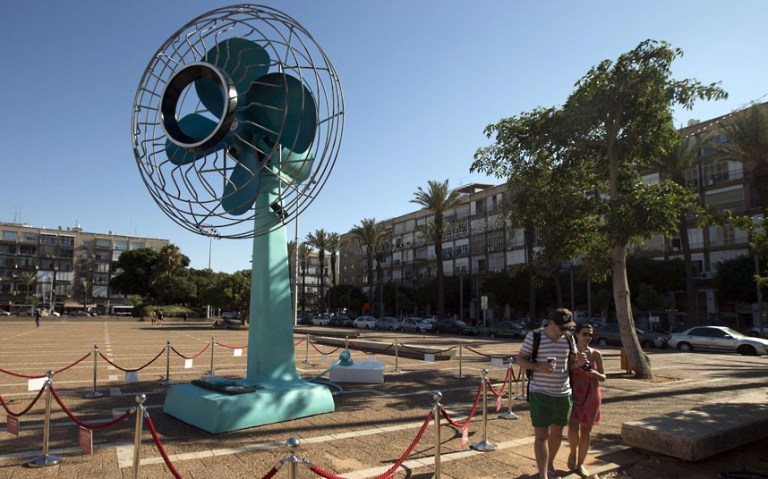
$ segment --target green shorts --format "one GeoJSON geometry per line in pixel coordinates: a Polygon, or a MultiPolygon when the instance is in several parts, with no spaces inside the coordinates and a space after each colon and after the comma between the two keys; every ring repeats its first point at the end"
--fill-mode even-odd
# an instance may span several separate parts
{"type": "Polygon", "coordinates": [[[529,406],[533,428],[546,428],[551,425],[566,426],[570,417],[572,405],[572,395],[558,397],[552,396],[537,392],[530,392],[529,397],[529,406]]]}

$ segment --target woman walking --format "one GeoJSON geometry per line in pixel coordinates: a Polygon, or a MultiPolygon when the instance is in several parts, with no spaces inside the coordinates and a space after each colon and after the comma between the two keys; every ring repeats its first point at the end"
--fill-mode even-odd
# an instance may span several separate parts
{"type": "Polygon", "coordinates": [[[588,346],[594,334],[592,326],[588,323],[581,323],[576,326],[574,334],[578,351],[586,354],[588,362],[582,366],[572,368],[572,382],[573,406],[568,428],[568,436],[570,451],[567,464],[569,469],[574,471],[583,477],[588,477],[588,473],[583,464],[589,448],[592,427],[600,421],[601,394],[599,382],[605,381],[606,377],[604,370],[601,352],[588,346]]]}

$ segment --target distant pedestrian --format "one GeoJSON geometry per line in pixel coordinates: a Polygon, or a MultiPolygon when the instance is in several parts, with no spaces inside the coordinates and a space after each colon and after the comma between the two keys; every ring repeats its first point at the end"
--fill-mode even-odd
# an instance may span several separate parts
{"type": "Polygon", "coordinates": [[[188,318],[188,314],[189,313],[185,312],[183,314],[183,320],[186,324],[188,318]]]}
{"type": "Polygon", "coordinates": [[[39,309],[35,309],[34,312],[34,317],[36,325],[36,327],[39,327],[40,323],[41,315],[41,310],[39,309]]]}

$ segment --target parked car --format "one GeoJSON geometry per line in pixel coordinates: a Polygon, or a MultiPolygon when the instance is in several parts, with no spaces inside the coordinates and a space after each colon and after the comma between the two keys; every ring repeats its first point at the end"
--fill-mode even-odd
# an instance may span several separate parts
{"type": "MultiPolygon", "coordinates": [[[[754,326],[750,328],[744,333],[748,336],[755,337],[762,337],[758,326],[754,326]]],[[[768,337],[768,325],[763,325],[763,329],[764,337],[768,337]]]]}
{"type": "Polygon", "coordinates": [[[374,329],[376,324],[376,318],[369,316],[358,316],[353,322],[353,327],[361,329],[374,329]]]}
{"type": "Polygon", "coordinates": [[[226,311],[221,313],[221,318],[224,319],[239,319],[240,315],[241,314],[237,311],[226,311]]]}
{"type": "Polygon", "coordinates": [[[67,313],[70,316],[91,316],[91,314],[83,310],[72,310],[67,313]]]}
{"type": "Polygon", "coordinates": [[[392,317],[383,317],[376,320],[374,328],[378,330],[396,331],[400,329],[400,325],[401,321],[396,318],[392,317]]]}
{"type": "Polygon", "coordinates": [[[432,332],[434,327],[434,323],[426,319],[415,317],[409,317],[403,319],[400,324],[400,330],[406,332],[410,332],[423,333],[432,332]]]}
{"type": "MultiPolygon", "coordinates": [[[[600,346],[605,346],[609,345],[618,346],[622,346],[619,327],[618,323],[609,323],[601,327],[594,327],[594,343],[600,346]]],[[[669,335],[658,333],[651,333],[635,328],[638,339],[643,348],[657,348],[661,349],[666,348],[669,340],[669,335]]]]}
{"type": "Polygon", "coordinates": [[[494,320],[486,327],[478,326],[479,334],[492,338],[503,338],[524,339],[528,331],[525,327],[522,326],[519,322],[499,320],[494,320]]]}
{"type": "Polygon", "coordinates": [[[307,314],[303,314],[298,318],[297,323],[300,325],[311,325],[312,323],[312,319],[313,319],[312,315],[307,314]]]}
{"type": "Polygon", "coordinates": [[[0,316],[10,316],[11,314],[11,313],[2,309],[0,309],[0,316]]]}
{"type": "Polygon", "coordinates": [[[461,335],[469,335],[474,336],[478,335],[478,329],[471,326],[461,320],[453,319],[442,319],[444,320],[439,320],[435,328],[435,332],[438,334],[443,333],[449,333],[461,335]]]}
{"type": "Polygon", "coordinates": [[[336,315],[331,317],[329,324],[329,326],[336,327],[351,327],[352,325],[353,319],[343,315],[336,315]]]}
{"type": "Polygon", "coordinates": [[[703,350],[701,351],[714,350],[737,352],[743,355],[763,355],[768,354],[768,339],[757,338],[744,335],[730,328],[723,326],[696,326],[676,334],[672,334],[669,342],[670,346],[675,347],[683,351],[703,350]]]}
{"type": "Polygon", "coordinates": [[[312,320],[312,324],[316,326],[328,326],[331,320],[331,319],[330,315],[326,314],[321,314],[323,315],[318,315],[313,318],[312,320]]]}

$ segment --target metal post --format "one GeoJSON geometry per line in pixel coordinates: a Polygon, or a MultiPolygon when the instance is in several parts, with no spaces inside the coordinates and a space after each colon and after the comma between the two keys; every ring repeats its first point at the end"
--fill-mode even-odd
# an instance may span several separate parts
{"type": "Polygon", "coordinates": [[[527,392],[526,394],[527,388],[526,386],[527,382],[527,375],[526,370],[521,370],[520,373],[521,378],[520,379],[522,385],[520,395],[516,396],[515,399],[518,400],[527,400],[527,392]]]}
{"type": "Polygon", "coordinates": [[[97,345],[94,345],[93,350],[93,387],[92,391],[84,396],[84,398],[99,398],[104,396],[104,394],[96,390],[97,378],[97,358],[99,354],[99,350],[97,345]]]}
{"type": "Polygon", "coordinates": [[[49,446],[50,419],[51,413],[51,398],[52,400],[51,388],[53,384],[52,379],[54,375],[53,371],[47,371],[46,373],[47,379],[45,383],[46,392],[45,403],[45,414],[43,432],[43,437],[42,454],[27,463],[27,467],[45,467],[59,464],[62,461],[60,457],[48,454],[49,446]]]}
{"type": "Polygon", "coordinates": [[[519,419],[519,416],[512,411],[512,404],[513,392],[512,388],[513,380],[513,372],[515,363],[515,359],[513,356],[509,356],[507,377],[509,378],[508,389],[508,410],[500,415],[500,418],[505,419],[511,419],[509,420],[519,419]]]}
{"type": "Polygon", "coordinates": [[[487,394],[487,386],[488,378],[487,380],[488,370],[483,368],[482,372],[483,376],[482,383],[482,390],[483,394],[482,398],[483,406],[483,424],[482,441],[471,444],[471,448],[478,451],[485,452],[496,450],[497,446],[489,441],[487,438],[488,410],[487,394]]]}
{"type": "Polygon", "coordinates": [[[162,384],[172,384],[172,381],[170,379],[170,358],[171,344],[170,340],[167,340],[166,345],[166,371],[165,380],[162,381],[162,384]]]}
{"type": "Polygon", "coordinates": [[[288,475],[289,479],[297,479],[297,464],[302,461],[296,454],[297,449],[300,445],[300,440],[294,437],[290,437],[286,442],[287,446],[291,447],[291,452],[289,456],[285,458],[285,461],[288,462],[289,473],[288,475]]]}
{"type": "Polygon", "coordinates": [[[306,334],[306,341],[305,354],[305,358],[304,363],[306,364],[310,364],[308,357],[310,342],[310,335],[308,334],[306,334]]]}
{"type": "Polygon", "coordinates": [[[215,375],[214,362],[214,353],[215,341],[214,337],[211,337],[211,342],[210,346],[211,346],[210,366],[210,370],[205,372],[206,375],[215,375]]]}
{"type": "Polygon", "coordinates": [[[349,337],[348,334],[345,338],[344,342],[345,348],[347,351],[349,348],[349,337]]]}
{"type": "Polygon", "coordinates": [[[135,427],[133,461],[133,479],[139,479],[140,453],[140,449],[142,436],[143,420],[146,408],[143,404],[146,399],[146,394],[138,394],[136,397],[137,406],[135,427]]]}
{"type": "Polygon", "coordinates": [[[464,379],[465,377],[462,372],[463,355],[462,350],[463,352],[463,344],[459,344],[459,372],[456,378],[460,379],[464,379]]]}
{"type": "Polygon", "coordinates": [[[439,391],[435,391],[433,394],[434,405],[433,410],[435,425],[435,451],[434,456],[435,470],[434,479],[440,479],[441,475],[441,424],[440,415],[442,407],[440,403],[443,394],[439,391]]]}
{"type": "Polygon", "coordinates": [[[398,362],[399,360],[399,343],[398,338],[395,338],[395,361],[394,372],[400,373],[402,372],[399,368],[398,362]]]}

